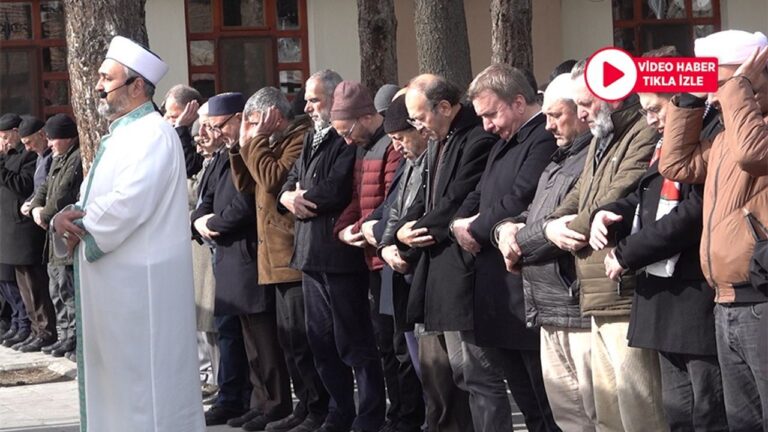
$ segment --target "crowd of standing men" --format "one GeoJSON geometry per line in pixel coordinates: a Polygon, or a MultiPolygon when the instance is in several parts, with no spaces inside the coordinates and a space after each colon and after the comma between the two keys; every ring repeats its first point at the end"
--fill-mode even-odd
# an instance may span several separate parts
{"type": "MultiPolygon", "coordinates": [[[[179,136],[188,180],[199,354],[205,395],[213,395],[204,420],[252,431],[513,431],[510,393],[531,431],[753,431],[768,430],[768,281],[764,279],[768,207],[768,38],[734,29],[696,40],[696,56],[718,58],[719,90],[709,95],[642,93],[611,103],[596,98],[585,85],[585,61],[564,63],[554,71],[542,95],[528,72],[504,65],[491,65],[475,77],[465,93],[441,76],[426,74],[413,78],[405,88],[387,84],[374,96],[359,82],[347,81],[331,70],[315,72],[292,104],[277,88],[265,87],[247,99],[241,93],[222,93],[204,101],[194,89],[178,84],[163,99],[164,116],[179,136]]],[[[3,156],[0,165],[0,284],[9,322],[3,343],[23,351],[47,350],[61,356],[75,348],[72,262],[44,249],[49,219],[77,198],[82,176],[74,122],[58,114],[46,122],[7,114],[0,119],[3,156]]],[[[651,57],[678,56],[672,47],[646,52],[651,57]]]]}

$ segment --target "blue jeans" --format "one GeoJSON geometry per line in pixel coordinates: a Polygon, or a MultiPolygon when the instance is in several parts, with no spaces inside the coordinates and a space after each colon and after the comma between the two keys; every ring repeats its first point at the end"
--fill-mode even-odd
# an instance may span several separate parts
{"type": "Polygon", "coordinates": [[[4,298],[11,309],[11,327],[21,331],[23,329],[28,330],[30,327],[30,321],[16,282],[2,281],[0,284],[0,295],[4,298]]]}
{"type": "Polygon", "coordinates": [[[214,317],[215,324],[218,334],[218,342],[220,354],[220,364],[217,377],[219,392],[215,405],[236,410],[249,408],[250,403],[251,385],[249,377],[249,371],[248,358],[245,350],[240,319],[238,315],[224,315],[214,317]]]}
{"type": "Polygon", "coordinates": [[[314,356],[316,367],[322,381],[331,397],[329,412],[326,422],[341,429],[352,426],[366,430],[378,430],[384,421],[386,402],[382,367],[371,320],[368,296],[368,278],[367,273],[338,274],[315,272],[304,272],[303,283],[308,341],[314,356]],[[359,391],[359,412],[355,415],[353,369],[359,391]]]}
{"type": "Polygon", "coordinates": [[[768,326],[768,303],[757,303],[753,304],[717,304],[714,309],[715,316],[717,348],[723,383],[725,406],[728,424],[731,431],[758,431],[762,429],[768,432],[768,353],[765,339],[766,331],[764,327],[768,326]]]}

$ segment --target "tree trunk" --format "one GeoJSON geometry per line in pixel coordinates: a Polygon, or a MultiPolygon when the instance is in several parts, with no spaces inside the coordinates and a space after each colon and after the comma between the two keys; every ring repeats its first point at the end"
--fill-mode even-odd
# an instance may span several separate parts
{"type": "Polygon", "coordinates": [[[532,0],[491,0],[491,18],[492,22],[491,37],[492,63],[504,63],[516,67],[533,71],[532,41],[531,33],[532,13],[532,0]]]}
{"type": "Polygon", "coordinates": [[[396,51],[396,39],[397,21],[395,15],[394,0],[357,0],[358,10],[358,28],[360,43],[361,75],[362,84],[369,88],[373,95],[384,84],[398,84],[397,58],[396,51]]]}
{"type": "Polygon", "coordinates": [[[416,32],[418,64],[420,73],[430,73],[441,75],[461,88],[465,90],[472,79],[470,52],[463,0],[415,0],[415,28],[416,32]]]}
{"type": "Polygon", "coordinates": [[[145,23],[145,0],[100,0],[96,2],[90,0],[64,0],[66,21],[68,69],[70,78],[70,100],[79,131],[81,152],[84,167],[89,168],[99,144],[101,136],[107,132],[108,122],[97,113],[98,96],[95,90],[98,78],[98,69],[103,61],[110,41],[116,35],[122,35],[147,46],[147,33],[145,23]]]}

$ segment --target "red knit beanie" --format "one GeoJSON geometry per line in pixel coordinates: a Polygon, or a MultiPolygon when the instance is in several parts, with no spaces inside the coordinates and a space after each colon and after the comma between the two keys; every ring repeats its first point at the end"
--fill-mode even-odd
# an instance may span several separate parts
{"type": "Polygon", "coordinates": [[[351,120],[356,119],[365,115],[376,114],[376,110],[371,96],[367,88],[358,82],[352,81],[343,81],[335,88],[333,105],[331,111],[331,121],[342,120],[351,120]]]}

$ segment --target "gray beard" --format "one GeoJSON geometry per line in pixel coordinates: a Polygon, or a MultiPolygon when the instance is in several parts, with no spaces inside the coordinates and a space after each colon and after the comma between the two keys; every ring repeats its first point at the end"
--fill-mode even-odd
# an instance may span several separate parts
{"type": "Polygon", "coordinates": [[[591,132],[595,137],[604,138],[613,132],[614,126],[611,117],[612,113],[609,104],[603,103],[598,110],[593,126],[589,128],[591,132]]]}
{"type": "Polygon", "coordinates": [[[119,99],[111,103],[107,102],[106,99],[102,99],[99,103],[97,107],[97,112],[103,117],[109,120],[113,120],[118,113],[124,112],[127,106],[127,101],[124,99],[119,99]]]}

